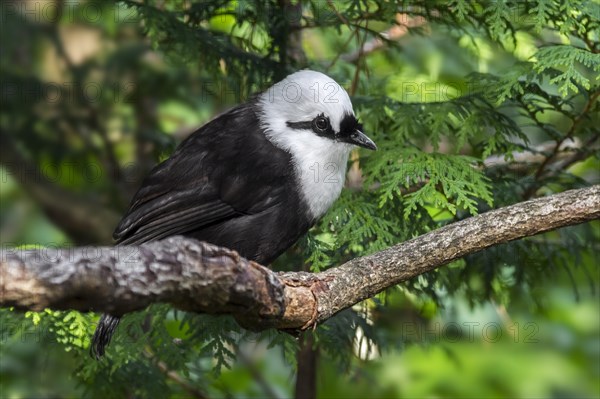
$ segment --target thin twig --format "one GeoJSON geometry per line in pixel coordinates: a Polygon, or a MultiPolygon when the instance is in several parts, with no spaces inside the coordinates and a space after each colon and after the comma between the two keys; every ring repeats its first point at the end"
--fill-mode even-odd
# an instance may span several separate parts
{"type": "Polygon", "coordinates": [[[264,377],[260,370],[256,366],[252,361],[242,350],[237,350],[237,358],[241,361],[264,392],[265,396],[271,399],[279,399],[279,397],[264,377]]]}
{"type": "Polygon", "coordinates": [[[589,111],[593,104],[600,95],[600,90],[595,91],[597,92],[591,94],[586,104],[580,113],[574,119],[571,127],[563,137],[558,140],[552,152],[541,164],[534,176],[534,181],[528,189],[523,193],[523,199],[529,199],[534,195],[538,188],[538,183],[546,171],[546,167],[553,161],[559,152],[562,144],[574,134],[577,128],[589,111]]]}
{"type": "Polygon", "coordinates": [[[193,397],[199,399],[208,399],[208,396],[203,392],[176,372],[177,371],[170,370],[167,364],[157,358],[149,350],[145,349],[143,353],[145,357],[154,362],[154,363],[161,372],[171,380],[180,386],[193,397]]]}

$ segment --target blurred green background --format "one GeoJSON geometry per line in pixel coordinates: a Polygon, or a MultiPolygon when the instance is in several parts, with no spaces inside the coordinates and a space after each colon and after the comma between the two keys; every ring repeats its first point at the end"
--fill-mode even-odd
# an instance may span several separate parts
{"type": "MultiPolygon", "coordinates": [[[[600,61],[598,51],[600,6],[594,1],[399,2],[378,0],[124,1],[2,1],[0,37],[1,241],[3,249],[27,245],[38,248],[111,243],[112,231],[144,175],[188,134],[219,113],[295,70],[308,67],[327,73],[348,90],[367,132],[380,146],[378,153],[354,153],[346,190],[326,218],[272,267],[279,269],[323,269],[388,246],[474,214],[527,199],[600,182],[598,148],[600,61]]],[[[257,334],[242,330],[230,318],[188,314],[160,304],[126,318],[105,359],[98,363],[86,355],[97,315],[50,311],[24,314],[1,309],[0,396],[4,398],[49,397],[293,397],[316,381],[317,398],[600,397],[600,320],[598,257],[600,226],[597,221],[486,250],[403,284],[345,311],[301,339],[274,331],[257,334]]]]}

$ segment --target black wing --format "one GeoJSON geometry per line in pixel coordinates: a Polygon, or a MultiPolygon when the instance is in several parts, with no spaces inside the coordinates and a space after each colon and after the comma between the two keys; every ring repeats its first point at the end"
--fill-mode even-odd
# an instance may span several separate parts
{"type": "Polygon", "coordinates": [[[273,162],[289,163],[289,155],[271,144],[260,131],[258,119],[252,104],[237,107],[213,120],[195,132],[182,143],[169,159],[158,165],[152,170],[133,199],[129,209],[114,232],[114,238],[121,244],[135,244],[200,230],[231,219],[260,213],[280,203],[288,180],[288,168],[272,168],[273,162]]]}

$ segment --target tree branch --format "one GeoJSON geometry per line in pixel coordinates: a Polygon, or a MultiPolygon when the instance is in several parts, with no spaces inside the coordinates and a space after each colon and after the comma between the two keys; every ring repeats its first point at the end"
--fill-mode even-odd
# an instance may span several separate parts
{"type": "Polygon", "coordinates": [[[184,310],[209,313],[230,313],[245,327],[256,330],[274,327],[280,329],[306,329],[324,321],[336,313],[389,287],[441,266],[461,257],[492,246],[559,228],[600,218],[600,184],[519,203],[460,221],[374,254],[352,260],[338,267],[319,273],[295,272],[277,273],[241,257],[234,251],[182,237],[174,237],[137,246],[107,247],[83,247],[68,249],[28,250],[8,249],[2,250],[0,262],[0,306],[36,310],[46,308],[102,311],[118,315],[141,309],[154,302],[166,302],[184,310]]]}
{"type": "Polygon", "coordinates": [[[412,17],[404,13],[398,13],[396,16],[396,24],[391,27],[387,30],[369,41],[364,43],[356,50],[350,53],[342,54],[341,57],[345,61],[353,63],[358,61],[363,55],[367,55],[381,49],[386,46],[387,43],[394,41],[399,41],[404,36],[409,33],[410,29],[421,27],[425,25],[427,21],[421,16],[412,17]]]}

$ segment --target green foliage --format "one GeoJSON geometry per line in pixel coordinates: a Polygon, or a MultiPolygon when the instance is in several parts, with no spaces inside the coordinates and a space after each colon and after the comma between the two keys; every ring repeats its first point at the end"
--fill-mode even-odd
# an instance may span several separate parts
{"type": "MultiPolygon", "coordinates": [[[[148,169],[171,152],[176,142],[226,107],[239,102],[292,71],[306,67],[324,71],[347,88],[366,131],[379,146],[378,152],[356,151],[351,158],[352,178],[331,210],[300,242],[272,266],[285,271],[304,265],[318,272],[493,208],[598,182],[600,106],[600,5],[595,1],[418,1],[350,0],[254,1],[206,0],[195,2],[146,0],[96,3],[100,16],[90,21],[88,2],[57,2],[64,8],[60,18],[16,12],[3,19],[0,38],[3,94],[0,119],[5,177],[1,183],[3,244],[61,245],[81,243],[71,224],[55,216],[43,196],[61,189],[120,214],[148,169]],[[549,157],[549,162],[516,162],[518,153],[549,157]],[[358,51],[364,43],[382,45],[377,51],[358,51]],[[103,89],[97,97],[82,89],[95,85],[103,89]],[[407,33],[394,38],[388,28],[404,29],[408,25],[407,33]],[[22,178],[11,166],[18,164],[30,174],[22,178]],[[20,185],[38,197],[25,197],[20,185]]],[[[486,322],[501,309],[567,335],[572,342],[591,342],[599,327],[593,320],[584,329],[576,316],[598,308],[585,301],[598,286],[595,253],[600,235],[597,223],[566,229],[492,248],[415,278],[340,313],[312,332],[320,357],[320,393],[342,396],[428,396],[551,396],[598,395],[598,389],[583,379],[598,378],[598,365],[583,344],[557,345],[559,338],[545,337],[544,351],[561,347],[562,352],[519,351],[505,339],[486,357],[489,341],[442,341],[424,340],[402,334],[404,326],[432,329],[436,322],[461,322],[460,315],[486,308],[486,322]],[[432,346],[430,353],[411,347],[399,354],[398,349],[416,342],[432,346]],[[569,294],[583,299],[566,310],[559,306],[569,294]],[[563,376],[538,367],[549,361],[565,372],[563,376]],[[512,352],[528,373],[513,372],[512,352]],[[501,381],[489,364],[498,365],[508,377],[501,381]],[[529,391],[520,375],[534,380],[529,391]]],[[[2,385],[14,396],[181,397],[190,395],[188,384],[212,397],[290,396],[298,342],[291,334],[269,331],[257,334],[242,329],[231,318],[185,313],[157,304],[144,311],[125,316],[103,362],[90,361],[87,351],[96,316],[74,312],[0,312],[2,385]],[[47,369],[53,371],[40,380],[46,390],[23,383],[22,373],[45,375],[47,369]],[[38,352],[59,360],[47,367],[35,359],[38,352]],[[258,352],[265,362],[238,357],[238,353],[258,352]],[[275,388],[275,395],[254,382],[266,378],[275,388]]]]}
{"type": "Polygon", "coordinates": [[[585,66],[599,73],[595,79],[595,85],[600,84],[600,54],[595,54],[583,49],[578,48],[568,45],[562,46],[549,46],[541,49],[535,54],[538,61],[535,67],[536,71],[541,73],[548,69],[558,69],[565,66],[565,70],[550,80],[550,84],[559,84],[559,93],[565,96],[571,91],[578,93],[580,86],[589,91],[591,85],[589,79],[577,69],[578,64],[585,66]]]}
{"type": "Polygon", "coordinates": [[[420,207],[430,207],[441,210],[447,210],[454,214],[460,209],[466,209],[473,215],[478,213],[476,198],[486,201],[487,205],[492,206],[492,201],[489,180],[478,167],[476,158],[458,155],[451,156],[437,153],[430,154],[409,148],[399,157],[397,152],[391,151],[376,160],[373,165],[369,165],[377,176],[385,176],[385,179],[381,181],[379,207],[384,207],[388,201],[396,197],[402,198],[404,205],[404,217],[407,218],[420,207]],[[403,194],[402,189],[408,189],[415,186],[420,186],[415,192],[403,194]]]}

